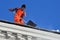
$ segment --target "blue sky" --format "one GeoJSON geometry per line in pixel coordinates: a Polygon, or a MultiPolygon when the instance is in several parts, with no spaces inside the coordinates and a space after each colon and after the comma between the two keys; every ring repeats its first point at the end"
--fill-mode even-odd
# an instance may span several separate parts
{"type": "Polygon", "coordinates": [[[27,5],[25,12],[26,10],[26,17],[24,19],[26,24],[29,20],[31,20],[38,25],[36,26],[42,28],[43,28],[51,30],[55,30],[59,29],[60,31],[60,0],[0,0],[0,20],[7,20],[11,22],[14,22],[13,19],[14,21],[13,16],[14,18],[14,13],[11,12],[7,9],[12,8],[21,7],[22,4],[26,4],[26,7],[27,5]]]}

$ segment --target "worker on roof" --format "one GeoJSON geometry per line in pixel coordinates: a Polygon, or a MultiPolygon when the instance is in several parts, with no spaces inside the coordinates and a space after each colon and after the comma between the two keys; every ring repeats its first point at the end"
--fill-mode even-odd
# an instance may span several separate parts
{"type": "Polygon", "coordinates": [[[24,25],[23,17],[26,15],[24,11],[24,10],[26,7],[26,5],[24,4],[20,7],[22,8],[12,8],[8,9],[11,11],[15,11],[14,18],[15,23],[21,24],[24,25]]]}

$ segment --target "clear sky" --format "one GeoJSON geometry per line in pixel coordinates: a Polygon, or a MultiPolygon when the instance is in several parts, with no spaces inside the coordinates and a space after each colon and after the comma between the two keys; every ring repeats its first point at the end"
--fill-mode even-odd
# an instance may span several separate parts
{"type": "Polygon", "coordinates": [[[51,30],[55,30],[59,29],[60,31],[60,0],[0,0],[0,20],[7,20],[11,22],[14,22],[13,19],[14,21],[13,16],[14,18],[14,13],[11,12],[7,9],[12,8],[21,7],[22,4],[26,4],[26,11],[25,9],[26,13],[26,17],[24,17],[25,23],[29,22],[28,21],[28,20],[32,20],[33,22],[37,24],[37,27],[43,28],[51,30]]]}

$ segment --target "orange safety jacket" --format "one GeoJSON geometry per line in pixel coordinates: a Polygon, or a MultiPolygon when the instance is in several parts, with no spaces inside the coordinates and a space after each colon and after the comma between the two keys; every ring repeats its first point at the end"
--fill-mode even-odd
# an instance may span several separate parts
{"type": "Polygon", "coordinates": [[[17,8],[16,13],[15,11],[14,19],[15,23],[22,24],[23,26],[24,23],[23,18],[25,14],[23,10],[21,8],[17,8]]]}

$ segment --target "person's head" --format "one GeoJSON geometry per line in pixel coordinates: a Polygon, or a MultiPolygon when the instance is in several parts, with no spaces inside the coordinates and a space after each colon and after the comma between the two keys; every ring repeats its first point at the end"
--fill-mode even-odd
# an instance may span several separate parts
{"type": "Polygon", "coordinates": [[[26,5],[24,4],[20,7],[24,10],[26,7],[26,5]]]}

